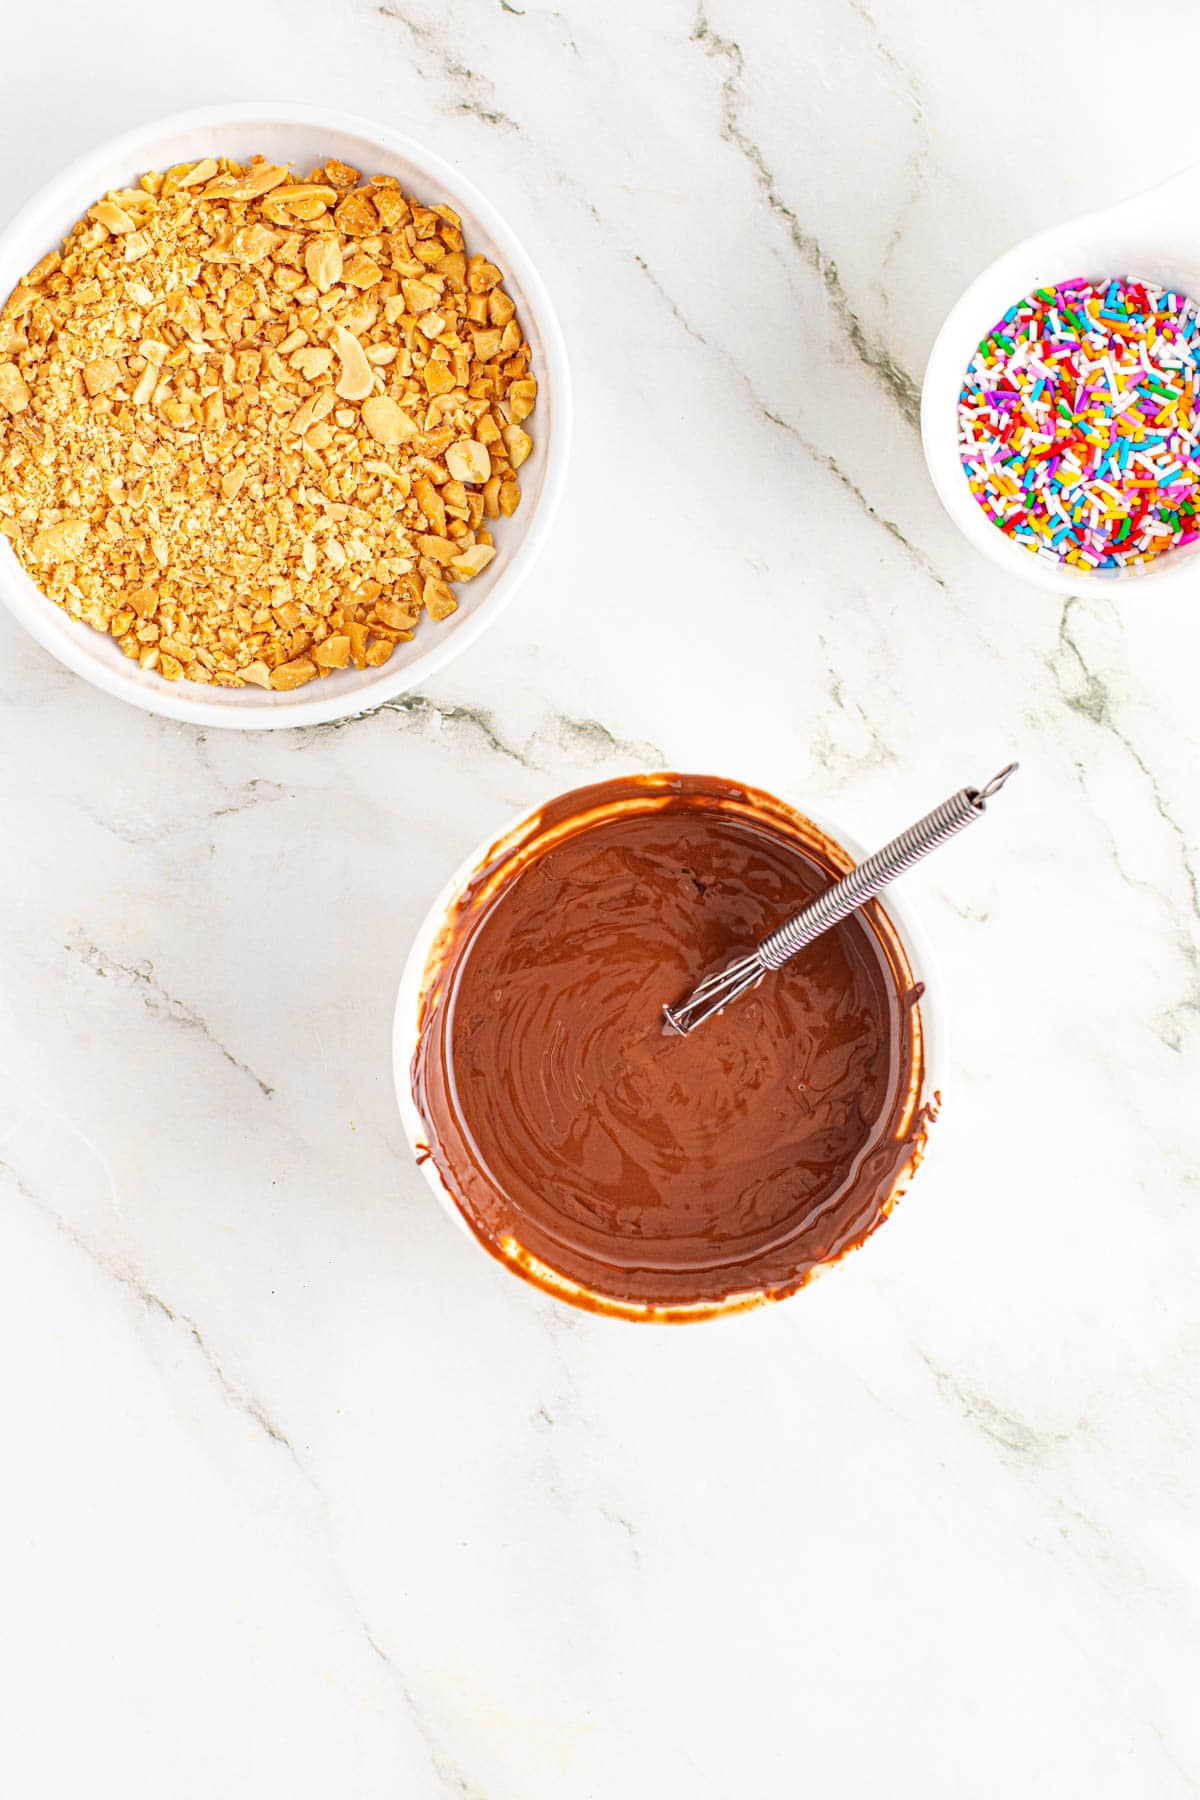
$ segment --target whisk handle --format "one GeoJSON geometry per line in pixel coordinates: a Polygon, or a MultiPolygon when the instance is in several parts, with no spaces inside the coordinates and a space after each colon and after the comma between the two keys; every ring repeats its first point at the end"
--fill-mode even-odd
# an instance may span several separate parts
{"type": "Polygon", "coordinates": [[[857,909],[934,849],[982,816],[987,801],[1011,774],[1011,766],[981,789],[963,788],[894,839],[867,858],[758,945],[755,955],[765,968],[776,969],[829,928],[857,909]]]}

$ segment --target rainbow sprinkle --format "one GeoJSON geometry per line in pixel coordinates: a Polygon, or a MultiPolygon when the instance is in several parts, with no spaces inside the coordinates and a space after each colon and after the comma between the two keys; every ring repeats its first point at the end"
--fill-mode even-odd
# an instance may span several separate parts
{"type": "Polygon", "coordinates": [[[1147,562],[1200,536],[1200,310],[1192,299],[1143,283],[1119,278],[1096,284],[1081,278],[1038,289],[1010,308],[982,342],[968,367],[959,399],[959,449],[971,490],[988,516],[1006,535],[1041,557],[1087,570],[1111,571],[1147,562]]]}

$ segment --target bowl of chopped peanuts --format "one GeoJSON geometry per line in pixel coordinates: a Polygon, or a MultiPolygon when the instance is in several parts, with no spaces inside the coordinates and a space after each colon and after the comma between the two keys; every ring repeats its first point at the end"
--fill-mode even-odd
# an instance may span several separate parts
{"type": "Polygon", "coordinates": [[[154,713],[209,726],[250,729],[310,725],[365,712],[426,679],[477,639],[517,590],[545,541],[563,489],[571,428],[570,379],[563,337],[545,287],[519,240],[483,195],[448,163],[391,129],[323,109],[240,105],[189,112],[135,130],[82,157],[40,191],[0,234],[0,598],[42,646],[97,687],[154,713]]]}

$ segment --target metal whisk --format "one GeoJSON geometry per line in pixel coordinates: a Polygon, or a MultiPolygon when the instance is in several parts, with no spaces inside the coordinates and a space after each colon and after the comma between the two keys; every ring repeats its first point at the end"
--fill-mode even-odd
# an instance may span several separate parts
{"type": "Polygon", "coordinates": [[[987,802],[1001,789],[1019,765],[1013,761],[981,788],[963,788],[860,864],[766,938],[754,950],[705,980],[678,1006],[663,1006],[665,1021],[676,1032],[685,1036],[758,984],[768,972],[777,969],[817,937],[851,913],[939,845],[982,816],[987,802]]]}

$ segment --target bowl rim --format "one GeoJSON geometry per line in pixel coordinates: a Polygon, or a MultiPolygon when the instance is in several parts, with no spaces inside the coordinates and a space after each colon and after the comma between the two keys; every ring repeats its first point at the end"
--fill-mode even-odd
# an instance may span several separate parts
{"type": "MultiPolygon", "coordinates": [[[[477,1236],[428,1151],[424,1123],[412,1092],[411,1063],[419,1038],[419,1013],[426,967],[447,915],[474,874],[504,842],[519,837],[548,803],[587,788],[586,782],[522,809],[481,840],[444,881],[414,933],[399,981],[392,1026],[393,1081],[407,1145],[424,1180],[441,1207],[487,1260],[571,1307],[600,1316],[641,1323],[675,1324],[731,1316],[771,1303],[776,1297],[758,1288],[733,1294],[721,1301],[667,1305],[612,1301],[537,1261],[517,1245],[518,1255],[491,1249],[477,1236]]],[[[924,1078],[917,1104],[933,1102],[931,1125],[941,1117],[949,1059],[949,1039],[942,978],[932,945],[918,912],[892,887],[876,898],[900,938],[915,980],[924,985],[918,1005],[924,1058],[924,1078]]],[[[818,810],[782,802],[858,862],[868,853],[864,845],[818,810]]],[[[929,1130],[913,1159],[899,1172],[885,1211],[884,1220],[907,1190],[939,1134],[929,1130]]],[[[857,1246],[853,1246],[813,1269],[801,1287],[838,1266],[857,1246]]],[[[684,771],[659,768],[622,772],[618,778],[666,778],[684,771]]],[[[735,784],[777,797],[758,783],[735,784]]]]}
{"type": "Polygon", "coordinates": [[[490,592],[450,635],[432,637],[428,649],[395,670],[384,664],[370,686],[328,695],[322,682],[310,699],[280,695],[230,706],[205,698],[202,684],[168,683],[138,686],[124,668],[91,655],[73,628],[92,630],[69,617],[26,576],[22,582],[0,561],[0,601],[23,628],[62,664],[99,689],[148,713],[211,728],[251,730],[300,728],[370,714],[391,699],[429,679],[473,645],[511,602],[541,554],[559,509],[567,477],[573,430],[573,403],[567,346],[550,294],[524,244],[498,209],[457,166],[416,139],[367,117],[335,108],[265,100],[216,103],[164,115],[107,139],[73,159],[36,190],[0,230],[0,263],[13,240],[48,221],[60,237],[69,226],[75,191],[94,176],[102,191],[106,173],[116,161],[136,162],[159,141],[185,132],[253,125],[296,126],[360,136],[417,165],[465,207],[488,235],[534,316],[541,341],[553,439],[540,490],[532,502],[525,527],[490,592]]]}

